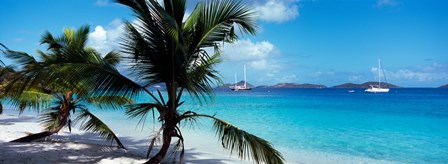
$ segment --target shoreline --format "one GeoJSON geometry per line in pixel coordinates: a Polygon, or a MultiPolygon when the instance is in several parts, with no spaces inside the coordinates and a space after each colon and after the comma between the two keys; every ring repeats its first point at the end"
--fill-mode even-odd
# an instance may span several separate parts
{"type": "MultiPolygon", "coordinates": [[[[109,142],[103,140],[96,135],[91,133],[81,131],[74,127],[70,134],[67,129],[63,129],[58,134],[54,135],[48,140],[38,141],[27,143],[11,143],[10,141],[26,135],[26,133],[34,133],[41,132],[42,127],[36,122],[36,117],[27,115],[23,115],[19,116],[11,114],[2,114],[0,117],[0,150],[3,150],[0,154],[0,163],[108,163],[145,163],[146,159],[147,141],[141,140],[136,140],[129,136],[118,136],[128,150],[118,148],[115,146],[111,146],[109,142]]],[[[252,163],[249,161],[242,161],[212,153],[201,151],[195,148],[186,147],[185,152],[184,163],[195,163],[199,164],[214,163],[220,164],[231,163],[252,163]]],[[[167,153],[168,162],[173,160],[173,158],[169,158],[167,153]]]]}
{"type": "MultiPolygon", "coordinates": [[[[149,139],[143,136],[149,135],[137,131],[132,134],[122,132],[116,134],[123,143],[127,150],[121,149],[111,145],[110,142],[101,139],[96,134],[80,131],[75,126],[70,134],[67,129],[63,129],[57,134],[52,136],[49,140],[26,143],[10,143],[9,141],[23,136],[27,133],[34,133],[41,132],[42,128],[36,121],[36,116],[11,114],[12,113],[4,114],[0,115],[0,151],[0,163],[108,163],[144,163],[149,139]]],[[[184,130],[184,136],[187,140],[185,142],[185,152],[184,163],[193,164],[251,164],[253,161],[238,159],[236,154],[230,155],[228,151],[219,147],[219,142],[214,138],[208,137],[216,137],[206,131],[197,129],[195,130],[184,130]]],[[[287,150],[284,148],[278,148],[284,156],[287,163],[310,163],[314,164],[337,163],[379,163],[383,164],[398,163],[393,161],[381,160],[360,156],[356,156],[344,154],[337,154],[329,152],[320,152],[305,150],[287,150]]],[[[167,154],[166,161],[171,163],[174,159],[167,154]]]]}

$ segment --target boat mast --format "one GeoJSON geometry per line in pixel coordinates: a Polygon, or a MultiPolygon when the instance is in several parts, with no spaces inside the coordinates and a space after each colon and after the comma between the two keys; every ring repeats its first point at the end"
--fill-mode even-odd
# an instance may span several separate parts
{"type": "Polygon", "coordinates": [[[246,88],[246,80],[247,82],[246,77],[246,65],[244,65],[244,88],[246,88]]]}
{"type": "Polygon", "coordinates": [[[380,59],[378,59],[378,87],[381,88],[380,81],[381,77],[380,76],[381,72],[380,74],[381,68],[380,59]]]}
{"type": "Polygon", "coordinates": [[[234,88],[237,89],[237,74],[235,72],[235,84],[234,88]]]}

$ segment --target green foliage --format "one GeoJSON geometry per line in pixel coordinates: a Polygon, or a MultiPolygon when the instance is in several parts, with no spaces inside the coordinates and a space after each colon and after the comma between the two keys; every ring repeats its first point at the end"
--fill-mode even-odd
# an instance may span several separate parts
{"type": "Polygon", "coordinates": [[[95,105],[100,108],[103,109],[121,109],[123,106],[134,103],[133,102],[133,100],[125,97],[119,96],[90,96],[83,99],[89,104],[95,105]]]}
{"type": "Polygon", "coordinates": [[[284,159],[279,151],[275,150],[269,142],[265,140],[247,132],[229,123],[214,116],[199,114],[192,112],[187,112],[182,116],[182,120],[188,121],[192,119],[194,120],[201,117],[210,118],[214,120],[214,126],[216,134],[222,144],[223,148],[228,149],[233,153],[235,150],[237,153],[239,158],[244,159],[249,159],[251,158],[257,163],[281,164],[284,163],[284,159]]]}
{"type": "MultiPolygon", "coordinates": [[[[183,156],[183,137],[178,126],[181,121],[194,121],[197,115],[193,112],[187,112],[180,115],[176,109],[182,104],[180,100],[184,89],[201,102],[209,100],[213,95],[213,84],[222,83],[219,73],[213,69],[215,65],[221,61],[220,56],[219,43],[234,42],[238,37],[235,33],[235,27],[239,28],[242,33],[254,34],[256,28],[253,9],[247,8],[243,1],[235,0],[205,0],[199,2],[189,17],[183,23],[186,0],[164,0],[161,6],[156,1],[134,0],[117,0],[117,2],[129,7],[135,14],[138,23],[125,22],[125,36],[122,43],[122,51],[128,55],[127,59],[132,65],[132,69],[138,78],[139,83],[143,86],[149,86],[161,83],[166,85],[167,102],[159,91],[157,96],[147,92],[157,102],[135,105],[128,108],[127,113],[131,118],[140,117],[140,121],[144,120],[150,111],[157,109],[162,126],[156,136],[152,138],[149,150],[151,150],[156,138],[160,136],[160,132],[165,130],[174,131],[169,137],[179,138],[174,147],[181,149],[181,161],[183,156]],[[204,48],[215,48],[215,53],[210,55],[204,48]],[[170,130],[172,124],[176,124],[175,128],[170,130]]],[[[231,150],[240,151],[239,157],[245,159],[250,155],[258,163],[266,162],[283,163],[283,158],[268,142],[264,140],[223,122],[218,122],[214,124],[219,128],[218,134],[223,136],[225,146],[231,150]],[[242,148],[233,148],[240,145],[242,148]]],[[[116,88],[112,83],[103,88],[116,88]]],[[[159,155],[164,156],[162,150],[159,155]]]]}
{"type": "Polygon", "coordinates": [[[84,130],[96,133],[100,136],[112,142],[116,142],[117,143],[119,147],[124,148],[123,144],[121,142],[118,138],[108,126],[97,117],[91,113],[88,109],[84,108],[80,108],[80,112],[76,118],[75,118],[74,122],[81,122],[81,130],[84,130]]]}
{"type": "Polygon", "coordinates": [[[85,103],[95,104],[101,108],[110,108],[117,109],[126,104],[133,103],[130,98],[117,95],[108,95],[95,92],[96,85],[91,85],[97,83],[101,84],[108,83],[107,79],[102,81],[95,81],[97,77],[106,77],[102,74],[90,73],[92,69],[120,75],[115,67],[121,60],[121,55],[114,51],[109,52],[104,58],[95,49],[86,47],[89,30],[89,26],[83,26],[77,30],[66,28],[62,36],[54,37],[51,33],[47,32],[42,36],[41,43],[48,46],[48,52],[36,51],[40,57],[41,61],[37,60],[32,56],[22,52],[7,50],[6,56],[16,61],[20,66],[20,70],[15,73],[19,74],[4,87],[5,92],[3,96],[9,99],[13,107],[17,107],[22,112],[27,106],[38,111],[46,110],[39,118],[39,120],[51,134],[57,132],[62,128],[67,126],[71,132],[72,123],[71,116],[75,114],[77,122],[82,122],[81,129],[97,133],[102,137],[108,140],[116,141],[119,147],[124,147],[112,130],[85,108],[85,103]]]}
{"type": "Polygon", "coordinates": [[[283,163],[284,159],[281,154],[281,153],[274,149],[269,142],[263,139],[251,134],[232,125],[226,122],[219,119],[214,118],[214,126],[216,130],[217,135],[222,143],[222,146],[226,149],[230,149],[232,153],[234,151],[238,152],[238,157],[244,159],[251,157],[255,161],[258,163],[262,163],[277,164],[283,163]]]}
{"type": "MultiPolygon", "coordinates": [[[[63,36],[55,37],[48,32],[43,35],[41,42],[48,45],[48,53],[38,52],[44,61],[38,61],[26,54],[20,54],[13,57],[23,66],[20,77],[13,80],[18,86],[12,85],[8,89],[18,93],[47,84],[52,87],[46,89],[52,91],[65,91],[57,93],[65,93],[70,90],[87,102],[114,107],[120,106],[141,93],[146,93],[153,99],[145,103],[129,105],[125,113],[131,118],[140,117],[140,122],[144,121],[149,113],[157,111],[162,125],[156,136],[151,139],[150,151],[156,140],[161,134],[164,139],[179,138],[174,147],[181,150],[181,161],[184,153],[184,140],[179,126],[182,121],[194,121],[199,115],[214,119],[217,133],[225,148],[238,152],[238,156],[243,159],[251,158],[258,163],[283,163],[283,158],[268,142],[233,126],[212,116],[200,115],[193,112],[186,112],[180,115],[177,109],[182,105],[181,98],[185,90],[200,101],[208,101],[213,95],[213,85],[222,83],[219,73],[213,67],[221,61],[220,43],[230,43],[236,41],[238,37],[235,33],[235,26],[243,33],[254,34],[256,30],[254,9],[248,8],[242,0],[205,0],[199,2],[189,17],[183,23],[186,7],[186,0],[164,0],[162,6],[156,0],[118,0],[116,1],[130,8],[136,17],[136,23],[125,22],[125,34],[121,44],[122,52],[127,54],[123,59],[130,63],[132,75],[128,76],[122,75],[115,67],[122,58],[119,53],[111,52],[102,58],[96,51],[85,47],[88,34],[88,26],[84,26],[76,31],[72,29],[65,29],[63,36]],[[160,83],[165,84],[167,96],[163,96],[159,90],[156,95],[145,87],[160,83]],[[215,52],[210,55],[205,48],[214,48],[215,52]],[[93,97],[104,97],[99,100],[93,97]]],[[[75,106],[82,111],[77,120],[83,122],[82,129],[95,132],[110,140],[116,138],[107,126],[81,106],[75,106]]],[[[47,122],[59,123],[54,112],[45,117],[47,122]]],[[[158,156],[163,158],[166,152],[159,151],[158,156]]],[[[79,101],[69,101],[75,105],[79,101]]],[[[171,143],[164,143],[167,147],[171,143]]]]}
{"type": "Polygon", "coordinates": [[[51,108],[50,108],[45,112],[39,116],[38,120],[40,123],[40,124],[44,126],[46,130],[51,130],[55,129],[59,126],[65,124],[61,118],[61,111],[59,107],[60,106],[55,106],[51,108]]]}
{"type": "Polygon", "coordinates": [[[35,110],[39,112],[40,111],[46,108],[48,108],[55,99],[56,98],[52,95],[38,90],[31,90],[27,91],[23,91],[20,95],[16,97],[13,95],[9,95],[9,100],[11,105],[13,106],[17,106],[20,112],[23,112],[27,107],[35,110]]]}

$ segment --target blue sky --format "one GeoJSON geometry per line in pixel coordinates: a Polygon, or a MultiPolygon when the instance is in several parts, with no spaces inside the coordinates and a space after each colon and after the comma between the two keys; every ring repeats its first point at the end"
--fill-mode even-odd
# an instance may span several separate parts
{"type": "MultiPolygon", "coordinates": [[[[243,65],[247,66],[248,82],[257,85],[271,85],[282,82],[305,83],[313,83],[331,86],[348,82],[359,83],[376,80],[377,59],[381,59],[388,82],[407,87],[436,87],[448,83],[448,1],[442,0],[289,0],[252,0],[246,2],[258,12],[258,33],[254,36],[243,35],[238,42],[232,45],[227,44],[222,47],[224,62],[217,66],[223,77],[224,81],[230,83],[234,81],[234,73],[241,81],[243,74],[243,65]]],[[[103,52],[119,48],[117,44],[122,32],[122,20],[133,21],[131,10],[107,0],[62,0],[29,1],[21,0],[2,0],[0,11],[2,18],[0,29],[0,42],[15,50],[20,50],[33,54],[36,49],[45,50],[45,47],[39,45],[40,36],[47,30],[58,36],[65,27],[77,28],[87,24],[91,26],[90,40],[89,45],[103,52]]],[[[189,1],[189,9],[193,8],[196,1],[189,1]]]]}

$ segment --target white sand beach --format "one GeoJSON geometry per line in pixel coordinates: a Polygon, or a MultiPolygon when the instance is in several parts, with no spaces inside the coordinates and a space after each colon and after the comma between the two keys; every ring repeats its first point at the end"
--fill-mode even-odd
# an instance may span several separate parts
{"type": "MultiPolygon", "coordinates": [[[[111,145],[107,141],[103,141],[94,134],[83,132],[73,128],[71,133],[66,129],[46,140],[27,143],[12,143],[8,141],[24,136],[28,133],[34,133],[41,132],[42,127],[36,122],[36,118],[32,116],[22,116],[3,114],[0,117],[0,163],[108,163],[106,164],[115,163],[125,164],[132,163],[142,163],[146,161],[145,157],[147,141],[137,141],[130,139],[130,136],[119,137],[128,150],[120,149],[111,145]]],[[[187,148],[185,155],[185,163],[205,163],[209,164],[242,163],[250,163],[252,162],[232,159],[228,157],[210,153],[199,151],[193,148],[187,148]]],[[[170,161],[172,162],[172,157],[170,161]]]]}

